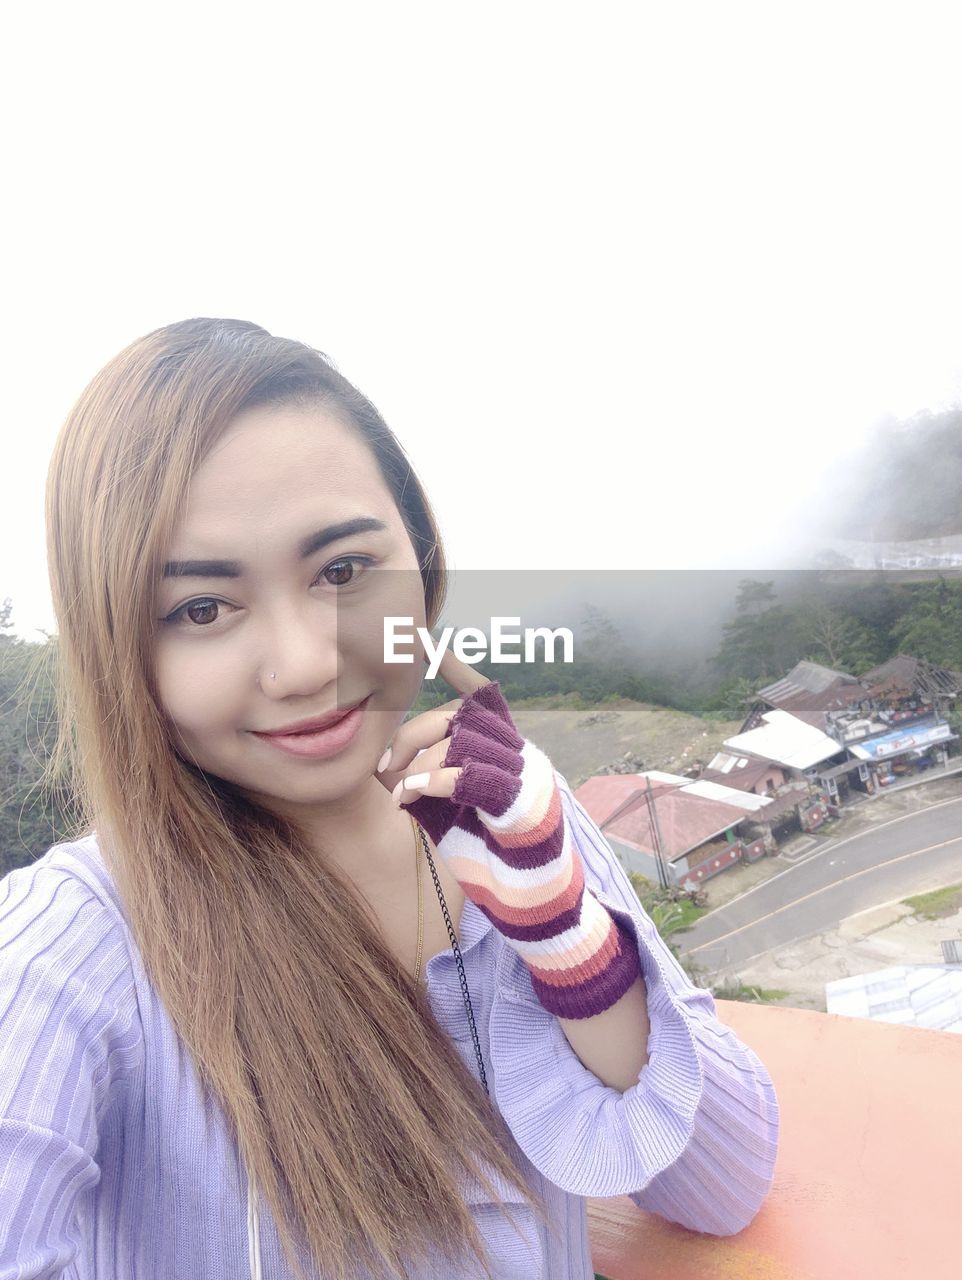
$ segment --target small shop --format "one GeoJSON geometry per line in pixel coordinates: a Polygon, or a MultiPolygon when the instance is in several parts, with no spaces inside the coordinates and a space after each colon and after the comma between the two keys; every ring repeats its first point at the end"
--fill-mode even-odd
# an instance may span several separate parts
{"type": "Polygon", "coordinates": [[[851,753],[871,769],[876,785],[884,787],[932,768],[944,767],[948,759],[948,744],[958,738],[947,723],[928,722],[894,730],[850,746],[851,753]]]}
{"type": "Polygon", "coordinates": [[[875,791],[874,772],[872,765],[865,760],[851,759],[842,763],[818,771],[816,775],[817,784],[830,803],[837,806],[853,798],[858,798],[860,794],[870,794],[875,791]]]}

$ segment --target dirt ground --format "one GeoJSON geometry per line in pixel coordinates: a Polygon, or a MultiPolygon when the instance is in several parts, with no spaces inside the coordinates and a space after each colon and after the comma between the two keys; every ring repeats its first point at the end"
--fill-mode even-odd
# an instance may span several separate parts
{"type": "Polygon", "coordinates": [[[846,919],[834,930],[788,947],[777,949],[761,960],[738,969],[737,978],[745,984],[787,991],[788,995],[770,1003],[788,1007],[826,1011],[825,983],[894,966],[943,963],[941,941],[962,938],[962,910],[941,919],[930,921],[916,918],[909,906],[897,903],[872,909],[846,919]]]}
{"type": "Polygon", "coordinates": [[[720,750],[725,739],[739,732],[741,722],[705,721],[678,711],[623,699],[586,710],[547,705],[548,698],[512,703],[511,712],[520,732],[541,748],[574,789],[606,766],[624,759],[626,751],[632,753],[631,772],[652,768],[677,773],[698,761],[705,765],[720,750]]]}

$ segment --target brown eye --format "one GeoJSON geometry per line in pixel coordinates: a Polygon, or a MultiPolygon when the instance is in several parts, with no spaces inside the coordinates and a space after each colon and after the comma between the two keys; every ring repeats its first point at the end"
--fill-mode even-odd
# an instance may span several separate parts
{"type": "Polygon", "coordinates": [[[330,581],[332,585],[344,585],[352,579],[353,575],[353,566],[351,561],[340,561],[326,569],[324,575],[330,581]],[[336,575],[336,580],[332,581],[328,576],[332,573],[336,575]]]}
{"type": "Polygon", "coordinates": [[[219,613],[222,603],[214,598],[199,598],[181,605],[165,618],[161,619],[162,623],[171,626],[179,625],[183,627],[195,624],[189,629],[197,629],[201,627],[208,627],[213,623],[219,620],[219,613]]]}
{"type": "Polygon", "coordinates": [[[201,625],[206,625],[215,621],[217,617],[218,603],[213,600],[195,601],[185,607],[185,615],[194,623],[201,625]]]}
{"type": "Polygon", "coordinates": [[[371,562],[367,559],[360,557],[349,557],[330,563],[322,572],[322,576],[332,585],[340,587],[350,585],[359,575],[354,567],[360,565],[362,569],[368,568],[371,562]],[[327,576],[331,574],[336,575],[336,580],[332,580],[327,576]]]}

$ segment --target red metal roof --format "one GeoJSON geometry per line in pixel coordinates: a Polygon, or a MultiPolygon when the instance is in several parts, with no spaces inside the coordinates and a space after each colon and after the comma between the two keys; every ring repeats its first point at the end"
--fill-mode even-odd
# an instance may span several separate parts
{"type": "MultiPolygon", "coordinates": [[[[622,806],[639,792],[644,793],[647,789],[646,780],[636,773],[624,775],[594,775],[572,792],[601,829],[622,806]]],[[[655,796],[682,785],[651,781],[651,791],[655,796]]]]}
{"type": "MultiPolygon", "coordinates": [[[[590,778],[572,793],[606,836],[655,856],[658,842],[649,811],[646,780],[635,775],[614,775],[590,778]]],[[[651,787],[662,856],[671,861],[747,818],[745,811],[722,802],[707,799],[681,790],[679,784],[652,782],[651,787]]]]}

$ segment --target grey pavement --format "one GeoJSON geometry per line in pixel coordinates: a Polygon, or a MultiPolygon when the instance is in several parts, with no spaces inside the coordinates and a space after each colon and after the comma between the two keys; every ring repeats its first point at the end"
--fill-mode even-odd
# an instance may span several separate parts
{"type": "Polygon", "coordinates": [[[817,841],[795,862],[700,918],[690,929],[672,936],[679,949],[711,975],[746,965],[768,953],[831,932],[850,916],[917,894],[962,881],[962,795],[950,795],[928,804],[919,796],[902,801],[910,811],[891,815],[894,806],[862,805],[848,835],[817,841]]]}

